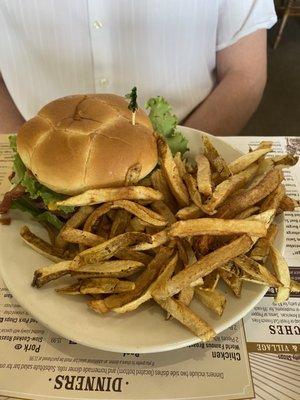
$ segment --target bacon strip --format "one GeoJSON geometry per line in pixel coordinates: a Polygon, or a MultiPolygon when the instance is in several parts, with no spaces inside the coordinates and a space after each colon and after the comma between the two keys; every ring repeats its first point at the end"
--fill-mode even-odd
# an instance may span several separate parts
{"type": "Polygon", "coordinates": [[[18,184],[4,195],[4,197],[1,203],[0,204],[0,213],[7,213],[8,211],[11,207],[13,201],[21,197],[25,194],[25,189],[22,185],[18,184]]]}

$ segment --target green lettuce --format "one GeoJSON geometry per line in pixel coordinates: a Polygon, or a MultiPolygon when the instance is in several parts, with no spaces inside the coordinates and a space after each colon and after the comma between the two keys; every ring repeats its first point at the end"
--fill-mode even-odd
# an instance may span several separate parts
{"type": "Polygon", "coordinates": [[[23,197],[13,201],[12,206],[13,209],[18,209],[24,212],[28,213],[34,218],[40,222],[45,222],[49,223],[59,230],[63,227],[63,222],[54,214],[49,211],[44,211],[37,208],[27,197],[23,196],[23,197]]]}
{"type": "Polygon", "coordinates": [[[181,132],[177,130],[178,118],[172,113],[172,109],[168,102],[161,96],[158,96],[154,98],[150,98],[146,104],[146,108],[150,110],[149,117],[151,121],[153,127],[155,131],[165,138],[173,154],[180,152],[184,154],[188,149],[187,145],[188,143],[187,139],[183,136],[181,132]]]}
{"type": "MultiPolygon", "coordinates": [[[[14,152],[13,169],[15,175],[12,180],[12,184],[21,184],[29,195],[31,199],[36,199],[41,198],[47,206],[55,204],[58,201],[62,200],[66,198],[66,196],[57,193],[49,189],[45,186],[38,182],[35,177],[28,172],[17,151],[16,140],[16,135],[10,135],[9,138],[10,145],[14,152]]],[[[64,206],[57,208],[65,213],[69,213],[74,211],[74,207],[64,206]]]]}

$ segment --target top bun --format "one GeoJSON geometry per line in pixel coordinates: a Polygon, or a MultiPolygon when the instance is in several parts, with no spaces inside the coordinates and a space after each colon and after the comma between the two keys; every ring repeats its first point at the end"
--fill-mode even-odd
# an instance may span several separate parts
{"type": "Polygon", "coordinates": [[[136,163],[140,163],[142,167],[140,179],[146,176],[155,166],[157,162],[157,151],[156,142],[151,123],[146,114],[141,109],[136,112],[136,123],[132,126],[131,119],[131,112],[125,99],[119,96],[111,94],[91,94],[87,95],[76,95],[64,97],[51,102],[42,108],[35,117],[31,119],[22,126],[17,137],[17,150],[26,167],[32,172],[39,182],[56,192],[71,195],[78,194],[93,188],[119,186],[123,184],[128,168],[136,163]]]}

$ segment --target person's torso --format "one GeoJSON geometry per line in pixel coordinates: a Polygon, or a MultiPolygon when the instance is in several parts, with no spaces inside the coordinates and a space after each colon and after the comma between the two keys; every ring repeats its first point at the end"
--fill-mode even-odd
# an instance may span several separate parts
{"type": "Polygon", "coordinates": [[[215,80],[214,74],[216,53],[216,40],[218,16],[218,1],[204,0],[109,0],[59,0],[35,2],[30,0],[20,2],[10,0],[2,3],[2,42],[0,46],[1,70],[7,85],[18,107],[26,119],[32,117],[40,107],[52,99],[75,93],[102,92],[124,95],[134,86],[138,87],[139,102],[141,107],[150,96],[163,95],[172,105],[179,118],[183,118],[212,91],[215,80]]]}

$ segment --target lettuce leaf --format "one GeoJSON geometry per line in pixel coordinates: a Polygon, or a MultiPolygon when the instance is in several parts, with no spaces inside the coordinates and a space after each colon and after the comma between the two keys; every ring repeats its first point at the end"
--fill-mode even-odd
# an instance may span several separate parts
{"type": "Polygon", "coordinates": [[[153,127],[155,131],[165,138],[173,154],[180,152],[183,154],[188,150],[187,143],[188,143],[187,139],[183,136],[181,132],[176,129],[178,122],[178,118],[172,113],[172,109],[168,102],[161,96],[158,96],[154,98],[150,98],[146,104],[146,108],[150,110],[149,117],[151,121],[153,127]]]}
{"type": "MultiPolygon", "coordinates": [[[[50,206],[54,204],[58,201],[62,200],[66,198],[66,196],[57,193],[49,189],[45,186],[38,182],[35,177],[28,172],[17,151],[16,140],[16,135],[10,135],[9,138],[10,145],[14,152],[13,171],[16,173],[12,180],[12,184],[21,184],[29,195],[33,199],[41,198],[46,205],[50,206]]],[[[58,208],[58,209],[66,213],[74,212],[74,207],[62,206],[58,208]]]]}
{"type": "Polygon", "coordinates": [[[47,222],[49,223],[59,230],[61,229],[64,224],[63,223],[58,217],[49,211],[43,211],[39,209],[32,204],[28,198],[24,197],[18,199],[13,201],[12,206],[13,209],[18,209],[24,212],[28,213],[34,218],[40,222],[47,222]]]}

